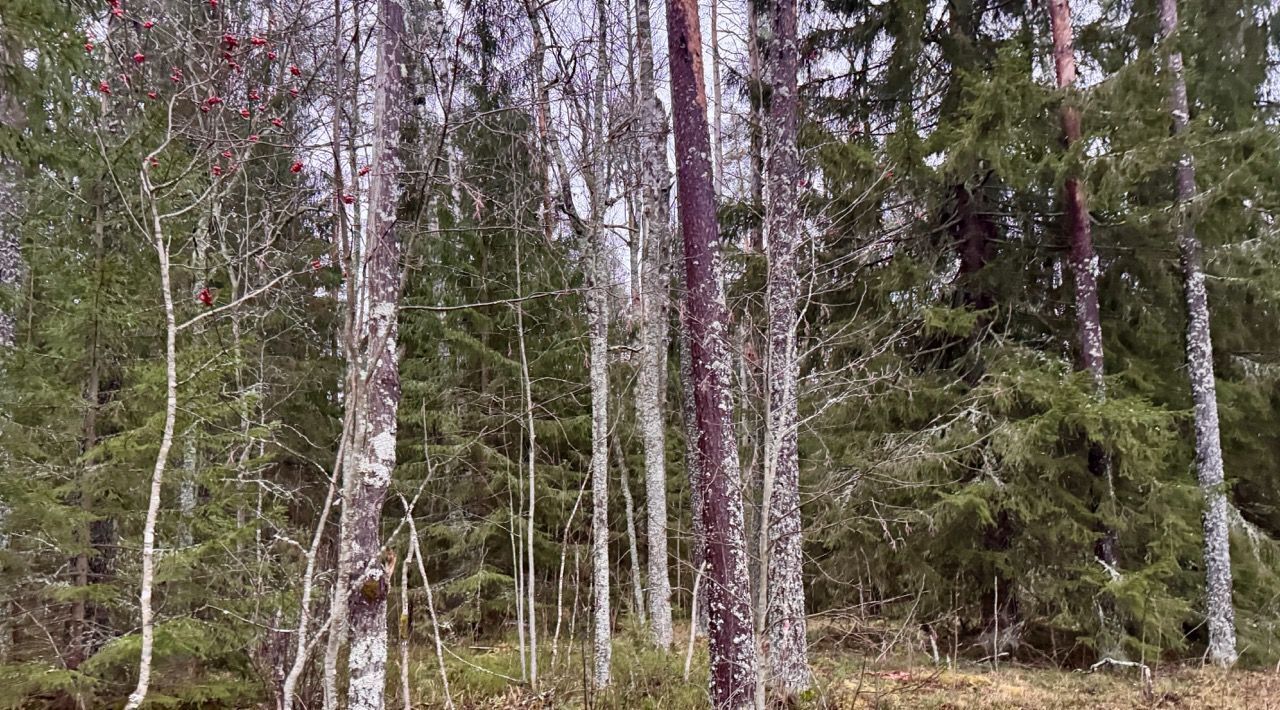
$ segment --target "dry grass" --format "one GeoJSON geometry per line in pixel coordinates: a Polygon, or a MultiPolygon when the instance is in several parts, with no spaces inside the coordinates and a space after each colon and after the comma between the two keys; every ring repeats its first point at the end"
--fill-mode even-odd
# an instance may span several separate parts
{"type": "Polygon", "coordinates": [[[1265,672],[1175,668],[1156,670],[1150,696],[1145,691],[1136,671],[1086,673],[1044,669],[1017,668],[994,671],[980,668],[953,671],[922,667],[866,670],[844,677],[831,677],[814,700],[814,706],[845,710],[865,709],[885,710],[907,708],[915,710],[1113,710],[1136,708],[1174,708],[1228,710],[1280,710],[1280,676],[1265,672]]]}

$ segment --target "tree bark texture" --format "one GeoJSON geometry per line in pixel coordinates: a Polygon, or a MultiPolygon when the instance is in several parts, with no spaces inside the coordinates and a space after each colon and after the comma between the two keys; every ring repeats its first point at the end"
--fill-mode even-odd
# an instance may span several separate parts
{"type": "Polygon", "coordinates": [[[399,200],[401,98],[405,81],[401,56],[405,14],[401,0],[379,0],[377,11],[377,60],[374,91],[375,120],[373,153],[374,159],[365,236],[366,252],[364,263],[365,312],[363,318],[360,381],[357,405],[362,408],[363,434],[358,441],[352,498],[344,502],[350,507],[351,537],[348,597],[349,634],[350,638],[348,707],[352,710],[381,710],[384,706],[387,647],[387,598],[392,562],[383,558],[380,523],[382,509],[396,462],[397,415],[401,392],[397,344],[401,249],[396,229],[396,213],[399,200]]]}
{"type": "Polygon", "coordinates": [[[703,519],[705,524],[711,669],[710,690],[715,707],[728,710],[752,706],[757,666],[749,592],[738,452],[733,429],[732,366],[727,340],[728,319],[723,282],[723,259],[718,246],[719,230],[713,184],[698,9],[694,0],[667,0],[668,35],[680,218],[685,250],[684,261],[687,288],[683,323],[689,337],[699,450],[703,519]]]}
{"type": "MultiPolygon", "coordinates": [[[[1099,400],[1105,399],[1104,359],[1098,287],[1099,261],[1094,248],[1085,187],[1073,170],[1064,181],[1063,194],[1070,240],[1070,262],[1075,288],[1075,305],[1078,339],[1078,366],[1090,375],[1094,395],[1099,400]]],[[[1070,0],[1049,0],[1049,11],[1057,85],[1060,90],[1069,91],[1075,86],[1076,70],[1070,0]]],[[[1101,627],[1099,652],[1109,656],[1119,656],[1122,632],[1115,617],[1114,603],[1109,594],[1103,594],[1097,606],[1101,627]]],[[[1089,470],[1105,482],[1108,502],[1114,510],[1115,491],[1109,455],[1099,443],[1091,441],[1089,445],[1089,470]]],[[[1067,150],[1078,143],[1083,136],[1080,110],[1069,95],[1059,111],[1067,150]]],[[[1095,555],[1110,572],[1117,574],[1116,535],[1114,530],[1102,524],[1095,546],[1095,555]]]]}
{"type": "MultiPolygon", "coordinates": [[[[1202,248],[1189,214],[1190,206],[1197,194],[1195,167],[1191,154],[1184,148],[1176,168],[1176,193],[1179,210],[1178,242],[1188,320],[1186,354],[1193,399],[1197,476],[1205,499],[1204,524],[1204,548],[1206,575],[1206,612],[1209,635],[1209,659],[1217,665],[1232,666],[1237,659],[1227,504],[1219,426],[1208,300],[1202,263],[1202,248]]],[[[1174,136],[1185,135],[1189,121],[1189,106],[1181,52],[1175,44],[1178,30],[1178,0],[1160,0],[1161,35],[1167,45],[1166,68],[1174,136]]]]}
{"type": "Polygon", "coordinates": [[[644,206],[644,221],[641,269],[640,365],[637,384],[636,411],[644,452],[648,557],[647,572],[650,628],[654,643],[662,649],[673,644],[668,557],[665,451],[665,431],[663,409],[668,346],[668,316],[669,276],[665,257],[669,240],[669,194],[670,176],[667,161],[667,126],[665,110],[655,95],[649,0],[636,0],[641,124],[643,133],[640,168],[644,206]]]}
{"type": "Polygon", "coordinates": [[[807,655],[797,438],[798,416],[796,320],[799,291],[796,261],[802,215],[799,206],[800,161],[798,148],[797,41],[795,0],[774,0],[767,5],[767,18],[772,25],[771,39],[765,46],[765,78],[769,91],[765,117],[767,273],[768,335],[768,408],[765,463],[766,537],[764,599],[768,678],[775,692],[789,698],[808,688],[810,676],[807,655]]]}

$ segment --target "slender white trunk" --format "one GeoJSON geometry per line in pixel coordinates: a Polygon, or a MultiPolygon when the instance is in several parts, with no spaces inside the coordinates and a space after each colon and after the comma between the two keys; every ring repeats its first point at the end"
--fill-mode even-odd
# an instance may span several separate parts
{"type": "MultiPolygon", "coordinates": [[[[535,600],[535,562],[534,551],[535,517],[537,494],[535,474],[535,462],[537,450],[531,379],[527,354],[522,305],[518,299],[515,305],[518,342],[521,370],[521,381],[525,407],[525,418],[527,442],[527,467],[528,503],[526,537],[525,592],[527,596],[526,606],[529,652],[529,682],[536,693],[538,687],[538,642],[535,600]]],[[[523,298],[522,262],[519,240],[516,241],[516,273],[517,299],[523,298]]]]}
{"type": "MultiPolygon", "coordinates": [[[[1177,164],[1176,181],[1178,208],[1178,241],[1188,319],[1186,353],[1193,398],[1197,472],[1200,487],[1205,498],[1204,525],[1204,550],[1206,573],[1206,613],[1209,632],[1209,659],[1219,666],[1232,666],[1237,658],[1227,501],[1218,416],[1209,309],[1202,262],[1202,249],[1188,211],[1197,193],[1194,161],[1185,148],[1177,164]]],[[[1178,0],[1160,0],[1161,35],[1168,46],[1166,65],[1170,109],[1175,135],[1185,134],[1189,121],[1189,106],[1181,52],[1175,45],[1178,32],[1178,0]]]]}
{"type": "Polygon", "coordinates": [[[624,509],[633,595],[634,613],[643,625],[646,618],[644,599],[644,578],[640,565],[634,516],[634,504],[631,492],[629,471],[623,451],[614,436],[615,456],[618,460],[620,473],[620,486],[624,501],[624,509]]]}
{"type": "Polygon", "coordinates": [[[154,616],[152,602],[155,570],[156,532],[163,482],[170,450],[173,444],[177,405],[176,340],[177,328],[172,292],[169,247],[158,206],[150,193],[150,181],[145,167],[141,176],[145,194],[149,197],[153,243],[158,258],[166,328],[166,385],[165,412],[161,438],[154,465],[143,532],[141,587],[139,596],[141,637],[140,642],[140,663],[137,685],[125,704],[126,710],[135,710],[141,706],[148,694],[154,646],[154,616]]]}
{"type": "MultiPolygon", "coordinates": [[[[455,707],[450,688],[444,657],[444,648],[440,633],[438,618],[436,613],[431,585],[426,573],[424,561],[418,540],[418,535],[415,523],[410,515],[408,520],[410,528],[410,552],[416,563],[423,585],[432,626],[435,652],[445,700],[445,709],[451,710],[455,707]]],[[[410,564],[407,559],[404,564],[410,564]]]]}

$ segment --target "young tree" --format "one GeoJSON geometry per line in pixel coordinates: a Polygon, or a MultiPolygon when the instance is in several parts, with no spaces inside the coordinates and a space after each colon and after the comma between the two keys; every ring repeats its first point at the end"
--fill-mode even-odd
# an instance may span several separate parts
{"type": "Polygon", "coordinates": [[[751,706],[757,669],[749,588],[738,452],[733,427],[732,367],[728,344],[728,318],[723,281],[724,263],[718,244],[719,232],[712,172],[698,5],[691,0],[667,0],[668,46],[672,90],[678,203],[684,247],[685,296],[683,327],[688,333],[699,445],[698,468],[702,486],[702,517],[706,530],[707,590],[711,662],[710,691],[715,707],[734,710],[751,706]]]}
{"type": "Polygon", "coordinates": [[[763,506],[765,521],[760,530],[760,556],[766,567],[759,592],[768,647],[765,659],[770,680],[782,696],[793,696],[809,687],[803,578],[803,563],[797,438],[798,415],[796,322],[799,287],[796,262],[802,226],[799,199],[801,168],[798,149],[797,26],[796,0],[770,0],[763,9],[772,32],[764,48],[764,78],[767,91],[764,133],[765,159],[765,222],[767,253],[768,358],[767,363],[768,399],[764,469],[763,506]]]}
{"type": "MultiPolygon", "coordinates": [[[[1188,149],[1183,145],[1176,167],[1175,190],[1178,212],[1175,222],[1187,313],[1186,358],[1192,391],[1197,475],[1204,500],[1204,555],[1206,575],[1205,599],[1209,636],[1209,658],[1219,666],[1232,666],[1237,659],[1228,515],[1220,434],[1210,321],[1201,244],[1196,234],[1190,211],[1197,194],[1195,163],[1188,149]]],[[[1175,138],[1186,134],[1190,118],[1188,97],[1181,51],[1178,46],[1178,0],[1159,0],[1161,38],[1166,45],[1165,80],[1168,84],[1170,112],[1175,138]]]]}
{"type": "Polygon", "coordinates": [[[387,646],[387,597],[395,556],[382,548],[381,514],[396,462],[397,413],[401,394],[398,343],[398,311],[401,283],[401,247],[396,227],[401,167],[400,130],[404,86],[403,53],[405,10],[401,0],[379,0],[376,17],[377,65],[374,83],[374,120],[372,177],[366,226],[362,280],[364,306],[359,381],[355,396],[364,424],[357,439],[355,477],[353,497],[344,502],[350,508],[351,542],[348,594],[350,639],[348,707],[352,710],[381,710],[384,704],[387,646]]]}

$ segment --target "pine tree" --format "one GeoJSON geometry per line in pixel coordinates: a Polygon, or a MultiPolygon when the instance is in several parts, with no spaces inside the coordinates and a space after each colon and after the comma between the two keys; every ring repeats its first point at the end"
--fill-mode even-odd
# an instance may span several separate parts
{"type": "Polygon", "coordinates": [[[683,233],[685,285],[683,328],[688,334],[699,448],[697,468],[701,483],[701,510],[706,539],[704,552],[708,567],[707,592],[711,662],[710,692],[715,707],[736,709],[750,706],[755,682],[757,660],[752,635],[752,622],[737,446],[733,431],[730,356],[728,349],[728,319],[725,305],[723,258],[717,245],[718,225],[710,159],[705,90],[701,70],[701,40],[697,5],[686,0],[667,0],[667,15],[680,224],[683,233]]]}

